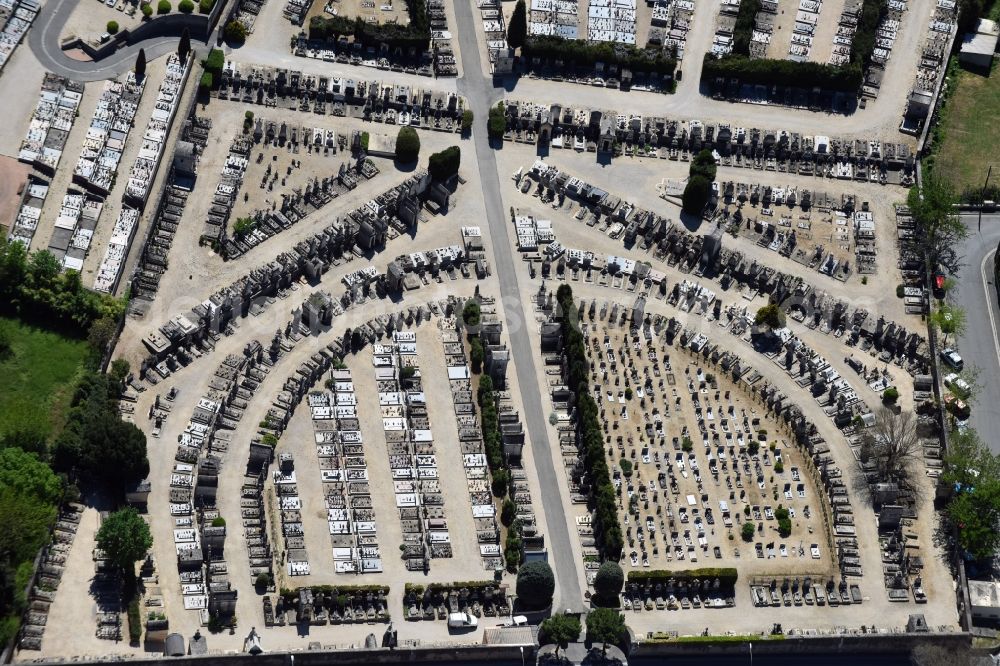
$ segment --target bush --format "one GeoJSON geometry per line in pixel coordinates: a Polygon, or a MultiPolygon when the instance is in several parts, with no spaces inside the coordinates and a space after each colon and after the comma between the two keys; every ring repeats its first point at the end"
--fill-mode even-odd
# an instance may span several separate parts
{"type": "Polygon", "coordinates": [[[506,119],[504,103],[502,101],[490,109],[488,119],[488,137],[493,140],[501,140],[506,130],[506,119]]]}
{"type": "Polygon", "coordinates": [[[692,581],[696,579],[701,580],[707,579],[711,580],[718,578],[722,587],[731,588],[735,585],[738,579],[738,570],[730,567],[719,568],[708,567],[704,568],[673,571],[667,570],[635,570],[629,572],[628,577],[629,583],[648,583],[654,585],[658,583],[666,584],[672,578],[679,583],[692,581]]]}
{"type": "Polygon", "coordinates": [[[626,477],[631,477],[633,473],[634,469],[632,462],[628,459],[622,458],[619,462],[620,469],[622,470],[622,474],[626,477]]]}
{"type": "Polygon", "coordinates": [[[681,443],[681,447],[684,452],[691,452],[693,449],[693,443],[689,436],[684,436],[681,443]]]}
{"type": "Polygon", "coordinates": [[[747,446],[749,455],[753,456],[758,454],[760,447],[759,441],[755,439],[751,439],[747,446]]]}
{"type": "Polygon", "coordinates": [[[416,131],[412,127],[404,126],[398,131],[395,147],[395,155],[396,159],[403,163],[411,163],[418,160],[420,149],[420,140],[416,131]]]}
{"type": "Polygon", "coordinates": [[[782,460],[778,459],[774,464],[774,471],[779,474],[783,473],[784,469],[782,460]]]}
{"type": "Polygon", "coordinates": [[[195,5],[192,0],[181,0],[178,4],[178,10],[183,13],[187,14],[191,14],[194,10],[195,5]]]}
{"type": "Polygon", "coordinates": [[[142,13],[144,17],[148,18],[152,15],[153,11],[152,7],[150,3],[143,3],[140,8],[142,13]]]}
{"type": "Polygon", "coordinates": [[[206,71],[203,72],[199,82],[199,93],[207,93],[213,88],[213,76],[211,72],[206,71]]]}
{"type": "Polygon", "coordinates": [[[467,109],[463,111],[461,125],[462,133],[467,134],[471,132],[473,125],[474,117],[473,111],[467,109]]]}
{"type": "Polygon", "coordinates": [[[262,572],[257,575],[255,582],[256,587],[261,588],[269,588],[273,582],[273,578],[271,574],[267,572],[262,572]]]}
{"type": "Polygon", "coordinates": [[[707,149],[702,149],[695,157],[690,164],[689,171],[689,176],[701,176],[710,181],[714,181],[717,174],[717,166],[711,150],[707,149]]]}
{"type": "Polygon", "coordinates": [[[554,574],[547,562],[537,561],[526,564],[518,572],[516,583],[516,597],[525,610],[539,610],[548,607],[551,603],[555,588],[554,574]]]}
{"type": "Polygon", "coordinates": [[[469,299],[464,306],[462,315],[463,321],[466,326],[472,327],[479,326],[481,319],[481,308],[479,302],[474,299],[469,299]]]}
{"type": "Polygon", "coordinates": [[[529,63],[535,58],[552,61],[560,60],[564,63],[587,67],[591,67],[598,62],[629,69],[635,72],[649,72],[665,75],[673,76],[677,67],[676,59],[666,51],[662,50],[649,51],[635,46],[607,42],[590,43],[583,40],[567,39],[555,36],[529,36],[521,50],[522,60],[529,63]]]}
{"type": "Polygon", "coordinates": [[[211,525],[213,527],[225,527],[226,523],[225,519],[220,516],[213,519],[211,525]]]}
{"type": "Polygon", "coordinates": [[[755,528],[752,522],[744,522],[741,531],[741,535],[742,539],[746,542],[751,542],[755,534],[755,528]]]}
{"type": "Polygon", "coordinates": [[[384,42],[391,49],[400,48],[405,52],[412,48],[419,52],[429,49],[431,36],[429,17],[425,0],[405,0],[409,22],[405,25],[390,23],[381,25],[368,23],[359,17],[354,19],[340,16],[316,16],[310,19],[309,28],[309,38],[317,40],[328,40],[343,36],[353,38],[355,42],[367,46],[378,46],[384,42]]]}
{"type": "Polygon", "coordinates": [[[885,404],[891,405],[896,403],[899,397],[899,391],[894,387],[889,387],[884,390],[882,395],[882,399],[885,404]]]}
{"type": "Polygon", "coordinates": [[[170,12],[172,8],[171,3],[167,0],[159,0],[157,6],[157,13],[161,15],[166,14],[170,12]]]}
{"type": "Polygon", "coordinates": [[[458,173],[461,160],[461,152],[459,146],[453,146],[440,152],[432,154],[429,158],[428,165],[428,171],[434,180],[440,182],[445,181],[458,173]]]}
{"type": "Polygon", "coordinates": [[[138,644],[142,635],[142,623],[138,597],[134,598],[128,605],[127,613],[129,636],[131,644],[138,644]]]}
{"type": "Polygon", "coordinates": [[[896,287],[896,294],[897,298],[903,298],[905,294],[905,288],[903,284],[898,284],[896,287]]]}
{"type": "Polygon", "coordinates": [[[470,345],[470,360],[473,372],[477,373],[481,372],[484,359],[484,349],[481,341],[478,336],[473,338],[470,345]]]}
{"type": "Polygon", "coordinates": [[[506,497],[502,505],[501,512],[501,522],[505,527],[509,527],[512,523],[516,516],[516,505],[510,497],[506,497]]]}
{"type": "Polygon", "coordinates": [[[212,73],[216,77],[220,76],[225,63],[225,52],[221,49],[212,49],[206,58],[202,63],[205,70],[212,73]]]}
{"type": "Polygon", "coordinates": [[[754,321],[755,325],[765,325],[773,329],[780,329],[785,327],[786,319],[785,314],[776,303],[772,303],[762,307],[757,311],[754,321]]]}
{"type": "Polygon", "coordinates": [[[622,568],[615,562],[605,561],[599,568],[595,577],[594,585],[597,604],[618,607],[618,598],[623,588],[625,580],[622,568]]]}
{"type": "Polygon", "coordinates": [[[199,12],[202,14],[209,14],[212,10],[215,4],[215,0],[199,0],[199,12]]]}
{"type": "Polygon", "coordinates": [[[503,497],[507,494],[507,490],[510,483],[510,473],[505,469],[501,468],[493,471],[491,475],[491,489],[495,497],[503,497]]]}
{"type": "Polygon", "coordinates": [[[682,207],[683,211],[691,215],[701,216],[710,198],[712,189],[710,181],[703,176],[699,175],[690,177],[682,195],[682,207]]]}
{"type": "Polygon", "coordinates": [[[106,26],[106,30],[108,34],[114,35],[119,32],[119,25],[116,21],[112,20],[107,22],[106,26]]]}
{"type": "Polygon", "coordinates": [[[702,76],[702,80],[710,82],[717,78],[738,80],[744,84],[772,86],[772,85],[808,88],[818,87],[825,90],[849,92],[855,92],[859,90],[863,81],[863,71],[860,65],[853,62],[847,65],[836,66],[811,62],[798,62],[786,60],[752,59],[747,56],[735,52],[721,57],[708,53],[704,56],[702,76]]]}
{"type": "Polygon", "coordinates": [[[225,26],[223,32],[224,39],[227,43],[238,44],[244,43],[248,35],[246,27],[241,21],[235,20],[230,20],[225,26]]]}

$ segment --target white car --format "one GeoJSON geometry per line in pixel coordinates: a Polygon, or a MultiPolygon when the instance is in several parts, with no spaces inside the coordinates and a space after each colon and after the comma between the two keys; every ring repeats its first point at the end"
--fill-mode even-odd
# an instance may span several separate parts
{"type": "Polygon", "coordinates": [[[950,373],[944,377],[944,384],[953,391],[960,394],[964,397],[968,395],[971,391],[971,386],[965,380],[955,373],[950,373]]]}
{"type": "Polygon", "coordinates": [[[943,361],[954,370],[960,371],[963,369],[964,363],[960,355],[952,348],[947,348],[940,351],[940,356],[943,361]]]}

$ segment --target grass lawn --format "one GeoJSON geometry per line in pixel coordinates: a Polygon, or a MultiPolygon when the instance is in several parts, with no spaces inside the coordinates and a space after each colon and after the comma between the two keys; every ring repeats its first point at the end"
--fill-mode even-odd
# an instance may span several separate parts
{"type": "Polygon", "coordinates": [[[1000,68],[994,67],[991,75],[987,77],[960,69],[954,83],[954,90],[947,101],[942,126],[943,138],[934,165],[934,172],[950,181],[959,195],[967,189],[982,187],[990,163],[995,168],[990,184],[995,184],[1000,176],[1000,121],[1000,68]]]}
{"type": "Polygon", "coordinates": [[[19,429],[30,429],[49,435],[61,429],[76,384],[89,351],[86,341],[70,339],[59,334],[34,327],[15,319],[0,317],[0,326],[7,331],[11,344],[11,356],[0,361],[0,435],[19,429]]]}

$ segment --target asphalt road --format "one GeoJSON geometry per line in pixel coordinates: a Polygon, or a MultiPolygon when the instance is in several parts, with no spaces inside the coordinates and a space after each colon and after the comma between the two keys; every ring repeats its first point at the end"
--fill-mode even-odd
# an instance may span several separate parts
{"type": "Polygon", "coordinates": [[[581,610],[585,608],[579,581],[578,562],[574,556],[560,490],[563,473],[555,468],[537,375],[535,358],[527,328],[529,321],[521,301],[506,213],[500,195],[500,185],[494,150],[491,146],[485,129],[489,106],[500,99],[503,91],[484,75],[476,33],[479,28],[472,12],[472,1],[460,0],[454,4],[458,26],[453,34],[458,34],[463,75],[458,84],[460,92],[465,95],[475,115],[473,141],[481,182],[481,187],[494,254],[493,269],[498,276],[516,374],[521,393],[530,448],[539,478],[542,506],[546,520],[546,543],[557,581],[556,608],[581,610]]]}
{"type": "MultiPolygon", "coordinates": [[[[145,49],[147,62],[177,49],[179,38],[170,37],[150,39],[118,50],[112,55],[99,61],[78,61],[67,56],[60,47],[60,36],[79,0],[47,0],[28,34],[28,43],[34,55],[47,71],[82,82],[101,80],[112,78],[134,67],[135,60],[139,50],[145,49]]],[[[197,41],[192,38],[192,47],[197,50],[197,41]]]]}
{"type": "Polygon", "coordinates": [[[982,215],[982,228],[978,229],[978,214],[961,216],[970,231],[962,252],[964,267],[961,272],[958,289],[949,297],[966,312],[966,331],[958,339],[956,346],[967,367],[978,368],[978,390],[973,402],[970,423],[994,452],[1000,453],[1000,386],[1000,311],[993,276],[993,261],[1000,238],[1000,214],[982,215]]]}

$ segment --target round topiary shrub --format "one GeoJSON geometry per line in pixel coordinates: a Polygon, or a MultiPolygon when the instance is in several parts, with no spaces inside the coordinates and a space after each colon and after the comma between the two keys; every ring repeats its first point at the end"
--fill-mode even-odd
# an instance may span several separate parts
{"type": "Polygon", "coordinates": [[[183,13],[188,14],[193,13],[195,6],[192,0],[181,0],[178,5],[178,10],[183,13]]]}
{"type": "Polygon", "coordinates": [[[612,561],[605,561],[599,568],[595,577],[594,585],[596,596],[595,601],[600,605],[618,607],[618,598],[623,588],[625,580],[624,573],[620,565],[612,561]]]}
{"type": "Polygon", "coordinates": [[[540,561],[535,561],[524,565],[519,569],[516,582],[516,593],[518,602],[526,610],[540,610],[548,607],[551,603],[555,588],[554,574],[547,563],[540,561]]]}
{"type": "Polygon", "coordinates": [[[151,4],[147,2],[141,5],[140,9],[144,17],[148,18],[152,15],[153,11],[151,4]]]}
{"type": "Polygon", "coordinates": [[[157,14],[166,14],[170,12],[172,8],[172,6],[169,0],[159,0],[157,7],[157,14]]]}
{"type": "Polygon", "coordinates": [[[106,30],[109,34],[114,35],[119,32],[119,25],[116,21],[112,20],[107,22],[106,26],[106,30]]]}

